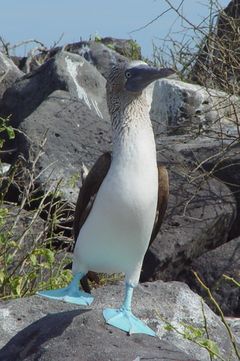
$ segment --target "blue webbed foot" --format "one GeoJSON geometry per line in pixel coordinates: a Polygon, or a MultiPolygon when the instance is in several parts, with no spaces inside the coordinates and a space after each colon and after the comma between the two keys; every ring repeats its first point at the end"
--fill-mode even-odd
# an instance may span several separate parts
{"type": "Polygon", "coordinates": [[[60,289],[50,290],[46,290],[37,292],[38,295],[48,298],[53,299],[59,300],[74,304],[81,305],[89,305],[91,304],[93,300],[93,296],[85,292],[78,290],[74,290],[73,292],[70,286],[68,286],[68,287],[60,289]]]}
{"type": "Polygon", "coordinates": [[[131,311],[126,309],[123,307],[119,309],[112,309],[108,308],[103,311],[103,315],[105,319],[106,322],[111,325],[129,333],[130,334],[137,333],[141,333],[146,334],[152,336],[156,336],[155,332],[145,324],[139,319],[133,315],[131,311]]]}
{"type": "Polygon", "coordinates": [[[77,274],[74,278],[72,282],[67,287],[59,289],[51,290],[45,290],[37,292],[38,295],[48,298],[52,299],[59,300],[74,304],[81,305],[85,305],[87,306],[91,304],[93,300],[94,299],[92,295],[85,292],[79,289],[79,282],[83,275],[81,274],[77,274]]]}

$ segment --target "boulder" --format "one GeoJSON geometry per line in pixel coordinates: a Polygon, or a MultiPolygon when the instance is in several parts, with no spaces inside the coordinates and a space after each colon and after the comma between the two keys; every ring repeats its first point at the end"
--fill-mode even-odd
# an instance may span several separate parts
{"type": "Polygon", "coordinates": [[[82,56],[87,61],[92,65],[106,78],[107,78],[109,71],[113,65],[127,61],[128,55],[131,59],[131,55],[135,50],[135,56],[139,56],[140,49],[134,41],[128,41],[110,38],[103,38],[105,39],[83,41],[67,44],[62,47],[58,47],[42,51],[34,57],[17,59],[15,57],[13,60],[23,71],[28,72],[27,70],[26,63],[31,72],[39,68],[39,63],[44,63],[63,51],[82,56]]]}
{"type": "MultiPolygon", "coordinates": [[[[85,58],[91,64],[96,67],[99,72],[106,78],[107,78],[110,70],[114,65],[122,63],[128,61],[126,56],[122,55],[118,52],[120,45],[116,49],[113,44],[113,42],[107,41],[108,38],[104,38],[107,40],[103,44],[101,39],[98,41],[83,41],[76,43],[66,45],[64,48],[67,51],[78,54],[85,58]],[[110,44],[112,46],[106,46],[110,44]]],[[[130,51],[128,49],[127,53],[130,51]]]]}
{"type": "Polygon", "coordinates": [[[28,70],[33,71],[39,67],[39,63],[44,63],[55,55],[63,50],[68,52],[77,54],[85,58],[90,64],[94,65],[101,74],[106,78],[107,78],[109,71],[113,65],[126,61],[128,59],[141,59],[141,48],[134,40],[128,39],[116,39],[111,37],[101,38],[96,36],[94,40],[84,41],[66,44],[62,47],[57,47],[40,51],[39,53],[34,56],[20,58],[18,57],[12,57],[12,59],[19,68],[25,72],[29,72],[27,69],[26,64],[28,64],[28,70]]]}
{"type": "Polygon", "coordinates": [[[156,82],[154,87],[151,114],[151,118],[155,125],[156,133],[162,134],[173,135],[191,134],[191,138],[203,134],[223,140],[223,139],[230,140],[234,137],[238,137],[238,128],[237,124],[238,120],[236,115],[239,111],[239,98],[214,89],[209,89],[202,86],[187,83],[179,80],[171,79],[163,79],[156,82]]]}
{"type": "Polygon", "coordinates": [[[235,141],[223,141],[220,139],[216,139],[208,137],[197,137],[194,139],[189,139],[189,137],[177,136],[173,136],[171,137],[164,137],[164,139],[160,138],[159,142],[170,145],[175,150],[179,153],[191,164],[193,169],[202,169],[207,172],[212,176],[220,180],[227,185],[236,201],[237,209],[236,218],[231,228],[229,235],[229,240],[238,237],[240,234],[240,229],[239,225],[240,219],[240,187],[239,189],[240,181],[240,147],[236,137],[235,141]]]}
{"type": "Polygon", "coordinates": [[[141,52],[141,48],[138,43],[134,40],[130,39],[118,39],[110,37],[106,37],[104,38],[100,38],[100,42],[109,47],[112,48],[118,53],[130,59],[136,60],[142,58],[141,52]]]}
{"type": "Polygon", "coordinates": [[[234,334],[237,344],[240,345],[240,318],[232,317],[226,317],[227,322],[229,325],[234,334]]]}
{"type": "Polygon", "coordinates": [[[146,254],[143,265],[143,271],[141,275],[141,281],[161,279],[168,281],[176,278],[193,260],[212,248],[213,249],[227,241],[229,232],[236,216],[236,201],[226,185],[211,177],[206,173],[200,171],[192,172],[192,163],[173,150],[166,146],[162,146],[158,145],[158,160],[162,163],[166,165],[169,172],[170,192],[168,208],[160,231],[155,240],[146,254]]]}
{"type": "Polygon", "coordinates": [[[101,118],[95,113],[81,100],[73,100],[68,92],[58,90],[49,95],[34,112],[21,123],[20,128],[24,133],[28,134],[30,139],[27,142],[26,138],[19,137],[18,148],[28,159],[33,151],[35,155],[40,151],[39,144],[46,136],[46,141],[43,150],[43,154],[39,159],[37,165],[37,171],[42,173],[38,176],[38,181],[45,186],[43,187],[54,189],[61,179],[60,189],[62,198],[72,202],[76,202],[79,189],[79,182],[81,170],[83,163],[90,168],[103,151],[109,150],[111,141],[110,132],[110,124],[106,120],[101,118]]]}
{"type": "Polygon", "coordinates": [[[236,285],[233,281],[224,278],[225,275],[239,282],[240,278],[239,272],[240,268],[240,237],[228,242],[220,246],[215,249],[204,254],[193,261],[188,270],[184,270],[181,274],[178,279],[183,281],[186,280],[192,289],[202,295],[209,305],[214,308],[214,306],[206,293],[192,274],[192,270],[196,271],[207,287],[209,287],[214,297],[219,304],[225,316],[233,316],[240,317],[240,287],[236,285]]]}
{"type": "Polygon", "coordinates": [[[98,71],[81,56],[67,52],[60,52],[36,71],[24,77],[20,82],[5,93],[2,113],[12,114],[11,123],[20,130],[13,143],[7,142],[7,148],[17,148],[14,159],[21,153],[28,160],[33,160],[42,149],[40,144],[46,136],[46,142],[42,155],[36,165],[36,170],[42,172],[38,180],[42,184],[48,179],[53,189],[60,179],[64,179],[61,190],[65,198],[72,201],[77,199],[78,188],[73,192],[71,183],[72,179],[78,179],[83,161],[90,167],[97,158],[101,152],[108,149],[109,142],[110,122],[106,102],[105,80],[98,71]]]}
{"type": "Polygon", "coordinates": [[[0,112],[7,115],[12,114],[11,120],[14,126],[18,127],[23,119],[30,115],[50,94],[56,90],[63,90],[68,91],[71,97],[76,101],[81,101],[100,118],[108,120],[108,112],[106,108],[105,80],[94,67],[89,64],[84,58],[78,55],[67,52],[61,51],[33,72],[24,76],[19,82],[12,87],[4,94],[2,107],[0,108],[0,112]]]}
{"type": "MultiPolygon", "coordinates": [[[[123,296],[123,284],[108,286],[94,290],[95,301],[90,309],[84,309],[77,306],[35,297],[2,302],[0,306],[0,341],[2,348],[0,352],[0,359],[5,361],[16,360],[49,360],[53,361],[70,360],[98,361],[105,360],[119,361],[147,359],[152,360],[210,361],[209,353],[202,347],[193,342],[188,340],[175,331],[169,331],[166,322],[183,331],[183,324],[200,329],[204,328],[204,320],[202,309],[201,298],[193,293],[186,285],[176,282],[167,283],[157,282],[140,286],[136,289],[133,304],[133,309],[135,313],[153,327],[157,332],[158,337],[154,338],[146,335],[129,335],[104,323],[102,309],[107,306],[118,307],[120,300],[123,296]]],[[[203,305],[207,323],[208,335],[202,331],[202,341],[208,338],[215,343],[222,358],[227,360],[231,354],[231,361],[237,360],[232,351],[232,345],[226,330],[219,318],[209,309],[207,305],[203,305]]]]}
{"type": "Polygon", "coordinates": [[[21,78],[24,74],[24,73],[20,71],[10,58],[8,58],[5,54],[0,52],[0,100],[6,90],[7,89],[14,84],[17,79],[21,78]]]}
{"type": "Polygon", "coordinates": [[[229,235],[229,239],[231,239],[240,236],[240,226],[239,228],[240,220],[240,146],[238,141],[233,146],[229,147],[224,147],[221,152],[214,157],[206,160],[203,165],[203,168],[208,172],[212,172],[213,176],[225,183],[228,186],[236,200],[237,208],[237,215],[234,223],[232,226],[231,231],[229,235]]]}
{"type": "Polygon", "coordinates": [[[189,78],[201,84],[209,84],[210,86],[219,88],[226,89],[231,93],[236,93],[240,94],[239,89],[239,79],[240,75],[239,68],[239,55],[238,51],[240,43],[239,39],[238,26],[240,14],[240,4],[239,0],[231,0],[222,5],[227,7],[221,9],[217,6],[215,7],[216,17],[216,21],[213,26],[209,29],[209,33],[204,35],[198,53],[196,55],[194,63],[190,71],[189,78]]]}

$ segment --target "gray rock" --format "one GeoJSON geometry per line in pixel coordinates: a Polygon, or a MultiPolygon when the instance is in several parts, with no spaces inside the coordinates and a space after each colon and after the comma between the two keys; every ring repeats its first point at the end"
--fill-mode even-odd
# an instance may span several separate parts
{"type": "MultiPolygon", "coordinates": [[[[202,311],[201,298],[193,293],[186,285],[176,282],[168,283],[156,282],[140,286],[136,289],[133,304],[134,312],[140,317],[156,329],[160,339],[142,335],[133,335],[129,336],[117,329],[105,324],[101,313],[104,306],[117,307],[123,294],[123,285],[105,286],[94,291],[95,299],[91,309],[83,309],[73,305],[53,301],[37,297],[2,302],[0,306],[0,342],[3,347],[0,353],[0,359],[5,361],[16,360],[52,360],[76,360],[93,361],[110,360],[117,361],[150,359],[148,360],[205,361],[211,360],[206,350],[181,336],[174,331],[166,330],[164,319],[180,330],[183,330],[183,323],[199,328],[203,328],[204,322],[202,311]]],[[[206,316],[209,338],[218,345],[220,355],[225,359],[236,360],[233,354],[228,358],[232,351],[232,346],[225,328],[219,319],[205,304],[204,311],[206,316]]]]}
{"type": "Polygon", "coordinates": [[[186,83],[178,80],[163,79],[155,83],[151,113],[151,118],[156,124],[157,133],[162,133],[170,135],[178,135],[191,133],[191,137],[202,134],[208,134],[217,138],[224,138],[228,139],[229,137],[238,136],[238,132],[236,112],[239,113],[239,98],[235,96],[230,96],[226,93],[212,89],[208,89],[198,85],[186,83]]]}
{"type": "Polygon", "coordinates": [[[240,223],[240,190],[239,186],[240,182],[240,147],[236,137],[235,141],[229,140],[230,141],[206,137],[197,137],[194,139],[188,139],[190,137],[176,136],[174,137],[166,137],[163,139],[159,138],[159,143],[168,144],[179,153],[187,160],[191,163],[193,168],[197,168],[202,169],[226,184],[231,191],[236,200],[237,210],[236,218],[229,235],[229,239],[237,238],[240,234],[239,221],[240,223]]]}
{"type": "Polygon", "coordinates": [[[114,65],[122,63],[127,61],[127,57],[120,54],[111,47],[105,45],[99,41],[100,42],[92,41],[83,41],[81,42],[67,45],[63,48],[67,51],[78,54],[85,58],[91,64],[96,67],[99,72],[107,79],[110,70],[114,65]]]}
{"type": "Polygon", "coordinates": [[[231,93],[239,93],[239,79],[240,75],[239,71],[238,62],[239,37],[237,28],[232,24],[238,22],[240,15],[239,0],[232,0],[225,3],[226,7],[216,12],[216,21],[213,28],[209,29],[209,33],[204,34],[203,40],[190,71],[190,78],[201,84],[209,84],[213,87],[216,87],[226,89],[231,93]]]}
{"type": "Polygon", "coordinates": [[[230,327],[232,332],[233,332],[236,339],[237,344],[240,345],[240,318],[232,317],[226,317],[226,320],[230,327]]]}
{"type": "Polygon", "coordinates": [[[234,146],[221,148],[221,150],[218,155],[212,158],[208,159],[204,162],[203,167],[206,171],[211,172],[215,177],[219,179],[227,185],[231,191],[236,200],[237,206],[237,214],[236,219],[232,227],[231,231],[229,235],[229,239],[231,239],[240,236],[240,226],[239,228],[240,220],[240,146],[238,140],[234,146]]]}
{"type": "Polygon", "coordinates": [[[6,90],[6,89],[13,85],[17,79],[21,78],[24,74],[24,73],[20,71],[10,58],[9,58],[4,54],[0,52],[0,100],[6,90]]]}
{"type": "Polygon", "coordinates": [[[134,40],[130,39],[119,39],[110,37],[100,38],[100,42],[109,47],[112,48],[118,53],[128,58],[137,60],[142,58],[141,52],[141,48],[138,43],[134,40]]]}
{"type": "Polygon", "coordinates": [[[107,78],[109,71],[113,65],[123,62],[132,57],[139,59],[141,58],[141,48],[134,40],[117,39],[109,37],[92,40],[76,42],[74,43],[66,44],[62,47],[58,47],[47,50],[43,50],[33,58],[23,58],[13,57],[14,63],[25,72],[29,72],[26,68],[26,62],[31,71],[35,70],[39,67],[39,63],[43,63],[50,59],[63,50],[68,52],[77,54],[85,58],[90,64],[94,65],[101,74],[106,78],[107,78]]]}
{"type": "Polygon", "coordinates": [[[167,213],[163,223],[159,234],[146,254],[143,266],[143,271],[141,277],[142,281],[161,279],[168,281],[174,279],[197,257],[204,253],[208,250],[213,249],[227,241],[229,232],[236,216],[236,202],[233,196],[227,187],[222,183],[200,171],[192,172],[191,164],[178,153],[168,147],[158,146],[158,159],[167,166],[170,178],[170,195],[167,213]]]}
{"type": "Polygon", "coordinates": [[[106,108],[105,80],[94,67],[89,64],[85,59],[78,55],[67,52],[61,51],[35,71],[25,76],[5,93],[3,98],[2,113],[12,114],[12,122],[15,127],[18,127],[22,120],[31,114],[50,94],[56,90],[64,90],[69,92],[72,98],[83,102],[98,116],[103,119],[108,117],[108,112],[106,108]]]}
{"type": "Polygon", "coordinates": [[[230,280],[224,279],[224,275],[239,281],[240,259],[240,237],[231,241],[211,251],[206,253],[193,261],[189,271],[185,270],[178,279],[183,281],[187,279],[191,288],[201,294],[211,307],[215,308],[205,291],[201,287],[201,286],[192,274],[192,270],[196,271],[205,284],[209,287],[214,297],[219,304],[222,310],[226,316],[240,316],[240,288],[230,280]]]}
{"type": "Polygon", "coordinates": [[[39,142],[46,136],[46,142],[44,146],[42,155],[37,163],[37,171],[41,173],[38,180],[46,189],[54,189],[61,179],[60,189],[62,198],[69,201],[76,202],[78,194],[79,188],[80,171],[83,163],[88,167],[92,166],[94,161],[99,157],[102,152],[108,150],[110,146],[110,123],[105,119],[100,118],[83,100],[76,99],[72,99],[68,92],[60,91],[55,91],[28,117],[23,120],[19,128],[29,135],[29,139],[18,138],[18,150],[28,158],[39,153],[39,142]]]}
{"type": "Polygon", "coordinates": [[[50,179],[53,189],[58,181],[63,178],[64,182],[61,189],[67,200],[76,200],[78,190],[73,191],[70,185],[72,178],[78,179],[82,162],[86,162],[88,166],[92,164],[102,151],[107,150],[109,141],[110,122],[106,102],[105,80],[98,71],[81,56],[67,52],[60,52],[36,71],[24,77],[20,82],[5,93],[3,111],[14,114],[11,119],[13,125],[25,134],[18,134],[14,142],[7,142],[7,148],[17,148],[16,156],[21,152],[27,160],[33,160],[41,148],[40,144],[46,134],[47,140],[43,154],[36,166],[38,171],[42,172],[38,182],[43,183],[50,179]]]}
{"type": "MultiPolygon", "coordinates": [[[[35,211],[35,220],[36,221],[32,222],[33,216],[33,212],[24,210],[14,204],[8,203],[2,203],[1,208],[7,209],[7,214],[5,220],[6,222],[1,226],[0,231],[2,233],[7,232],[11,232],[10,240],[17,242],[19,246],[19,249],[15,250],[18,255],[18,257],[14,259],[14,263],[15,262],[24,258],[32,249],[36,247],[43,242],[43,237],[38,237],[44,230],[44,222],[35,211]],[[37,238],[38,242],[35,243],[37,238]]],[[[15,264],[11,264],[11,268],[13,268],[15,264]]]]}

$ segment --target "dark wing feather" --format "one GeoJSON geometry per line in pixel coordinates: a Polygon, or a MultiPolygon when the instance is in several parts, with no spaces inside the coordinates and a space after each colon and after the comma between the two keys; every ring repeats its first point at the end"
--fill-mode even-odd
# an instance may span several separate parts
{"type": "MultiPolygon", "coordinates": [[[[111,152],[107,152],[100,156],[88,174],[81,187],[79,193],[76,205],[74,217],[73,228],[74,241],[73,248],[75,247],[76,243],[80,230],[88,216],[94,202],[95,197],[110,167],[111,163],[111,152]]],[[[90,292],[90,288],[87,279],[93,280],[99,282],[98,277],[96,273],[90,271],[81,281],[81,285],[86,292],[90,292]]]]}
{"type": "Polygon", "coordinates": [[[80,189],[76,205],[74,219],[73,227],[74,241],[74,246],[75,246],[80,230],[86,219],[91,209],[93,202],[98,191],[110,167],[111,161],[111,155],[108,151],[100,156],[94,165],[89,172],[80,189]]]}
{"type": "Polygon", "coordinates": [[[149,247],[155,239],[160,229],[161,225],[162,224],[165,212],[166,212],[169,195],[169,183],[168,172],[165,166],[158,164],[158,198],[157,211],[154,225],[152,233],[149,244],[149,247]]]}

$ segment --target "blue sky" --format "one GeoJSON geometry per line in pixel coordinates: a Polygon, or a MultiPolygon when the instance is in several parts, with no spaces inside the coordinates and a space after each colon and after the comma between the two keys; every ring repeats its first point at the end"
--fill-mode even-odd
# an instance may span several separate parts
{"type": "MultiPolygon", "coordinates": [[[[60,44],[79,41],[81,37],[84,40],[96,34],[103,37],[108,36],[120,38],[132,38],[138,41],[142,48],[143,55],[151,58],[152,52],[152,43],[161,44],[160,38],[164,38],[171,30],[171,38],[179,40],[185,32],[181,29],[184,23],[176,22],[177,15],[172,11],[162,16],[155,22],[146,28],[136,32],[130,33],[134,30],[144,25],[168,8],[165,0],[122,0],[118,1],[110,0],[43,0],[39,1],[29,0],[6,0],[1,3],[0,22],[0,34],[4,39],[12,44],[33,38],[43,42],[46,46],[50,46],[64,34],[60,44]]],[[[184,0],[182,10],[183,14],[195,24],[200,23],[207,15],[210,0],[184,0]]],[[[218,3],[224,6],[228,4],[230,0],[219,0],[218,3]]],[[[17,54],[26,52],[28,48],[24,47],[17,50],[17,54]]],[[[172,4],[179,4],[181,0],[172,0],[172,4]]]]}

